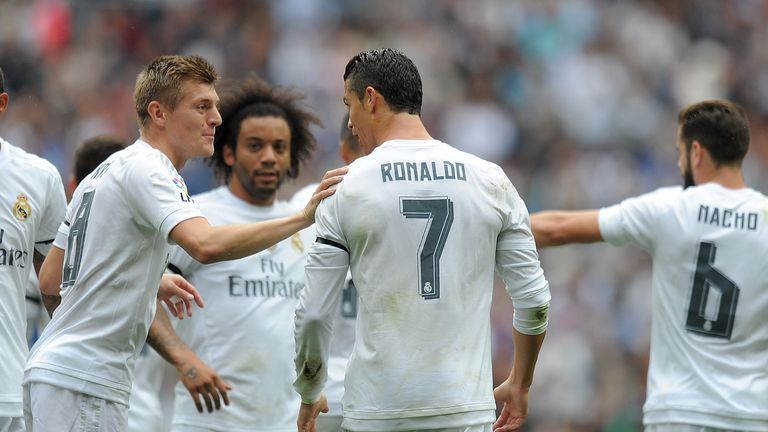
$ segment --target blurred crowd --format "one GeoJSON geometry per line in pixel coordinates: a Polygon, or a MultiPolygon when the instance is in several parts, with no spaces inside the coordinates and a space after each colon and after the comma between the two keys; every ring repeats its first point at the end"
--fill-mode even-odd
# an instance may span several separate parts
{"type": "MultiPolygon", "coordinates": [[[[299,88],[325,125],[314,130],[320,146],[297,182],[284,188],[289,193],[320,177],[326,169],[342,164],[336,153],[339,125],[344,112],[342,71],[348,59],[361,50],[386,46],[403,50],[420,68],[424,85],[423,119],[434,137],[502,165],[532,211],[559,208],[576,209],[604,206],[660,186],[680,183],[675,145],[677,110],[704,98],[730,98],[746,107],[751,123],[752,146],[745,165],[748,185],[768,192],[768,177],[760,175],[768,164],[768,0],[249,0],[1,0],[0,5],[0,59],[11,98],[10,109],[0,121],[0,136],[53,162],[66,178],[74,148],[84,139],[106,131],[133,141],[138,135],[132,95],[134,80],[142,65],[159,54],[200,54],[213,62],[226,80],[255,72],[274,84],[299,88]]],[[[550,326],[532,391],[529,431],[639,431],[648,354],[650,287],[650,260],[642,253],[601,244],[542,250],[541,257],[553,294],[550,326]]],[[[497,286],[493,312],[495,360],[500,381],[512,363],[512,307],[501,286],[497,286]]],[[[199,160],[182,171],[192,192],[206,191],[216,183],[209,169],[199,160]]]]}

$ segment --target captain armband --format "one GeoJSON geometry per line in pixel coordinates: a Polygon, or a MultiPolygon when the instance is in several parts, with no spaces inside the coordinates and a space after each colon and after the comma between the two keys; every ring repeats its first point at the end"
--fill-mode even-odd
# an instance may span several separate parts
{"type": "Polygon", "coordinates": [[[515,329],[524,334],[529,335],[537,335],[546,331],[548,323],[548,317],[549,301],[546,304],[532,308],[514,308],[513,325],[515,329]]]}

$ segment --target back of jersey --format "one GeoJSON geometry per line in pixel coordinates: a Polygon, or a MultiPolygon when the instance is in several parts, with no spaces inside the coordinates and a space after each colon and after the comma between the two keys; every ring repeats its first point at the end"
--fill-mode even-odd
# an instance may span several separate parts
{"type": "Polygon", "coordinates": [[[518,222],[527,223],[527,211],[500,167],[436,141],[387,141],[366,157],[355,162],[326,209],[318,210],[318,236],[336,236],[348,246],[352,276],[359,293],[358,325],[355,348],[347,374],[344,401],[345,428],[355,419],[371,421],[406,418],[409,426],[421,428],[443,427],[449,423],[470,424],[493,421],[495,407],[492,391],[490,329],[489,318],[497,243],[501,232],[518,222]]]}
{"type": "Polygon", "coordinates": [[[648,375],[648,396],[644,407],[645,423],[689,423],[730,430],[768,430],[768,322],[765,318],[768,302],[768,203],[766,197],[750,189],[730,190],[714,182],[686,189],[665,188],[601,211],[601,226],[607,240],[617,245],[627,241],[649,251],[653,256],[653,307],[651,359],[648,375]],[[619,220],[624,227],[617,229],[619,220]]]}

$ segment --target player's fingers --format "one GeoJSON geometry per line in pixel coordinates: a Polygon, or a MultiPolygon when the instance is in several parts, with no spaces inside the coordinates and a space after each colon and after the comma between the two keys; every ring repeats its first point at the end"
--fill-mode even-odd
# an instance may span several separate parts
{"type": "Polygon", "coordinates": [[[341,167],[337,168],[326,172],[323,177],[323,181],[329,178],[342,176],[346,174],[349,169],[346,165],[341,167]]]}
{"type": "Polygon", "coordinates": [[[203,409],[198,392],[190,390],[190,394],[193,400],[197,410],[199,413],[203,413],[203,409]]]}
{"type": "Polygon", "coordinates": [[[176,310],[174,303],[169,299],[163,299],[163,301],[167,307],[172,316],[177,317],[176,310]]]}
{"type": "Polygon", "coordinates": [[[219,377],[215,377],[215,385],[218,390],[219,394],[220,394],[225,405],[229,405],[228,391],[231,390],[231,386],[224,381],[219,377]]]}
{"type": "Polygon", "coordinates": [[[199,393],[202,397],[205,403],[206,408],[209,413],[213,412],[213,404],[211,400],[207,391],[203,391],[199,393]]]}
{"type": "Polygon", "coordinates": [[[495,432],[497,428],[500,427],[506,423],[509,416],[509,413],[507,409],[506,403],[505,403],[499,417],[492,427],[495,432]]]}
{"type": "Polygon", "coordinates": [[[178,283],[178,286],[188,294],[190,294],[186,297],[190,302],[193,301],[201,308],[205,306],[203,299],[201,295],[197,289],[189,282],[186,279],[182,278],[178,283]]]}

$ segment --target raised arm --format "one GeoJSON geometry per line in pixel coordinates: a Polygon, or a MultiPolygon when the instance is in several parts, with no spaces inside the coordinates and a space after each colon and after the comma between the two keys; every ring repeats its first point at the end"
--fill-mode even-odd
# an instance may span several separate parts
{"type": "Polygon", "coordinates": [[[530,214],[532,232],[538,248],[575,243],[590,243],[603,241],[599,226],[598,210],[584,210],[580,211],[546,211],[530,214]]]}
{"type": "Polygon", "coordinates": [[[200,217],[188,219],[175,226],[170,233],[170,238],[187,252],[191,256],[200,263],[207,264],[220,261],[241,258],[256,253],[273,245],[299,231],[312,225],[316,208],[321,200],[333,194],[335,190],[332,186],[340,182],[343,174],[347,173],[347,167],[342,167],[326,173],[317,190],[305,208],[300,212],[291,216],[250,224],[211,226],[206,219],[200,217]]]}

